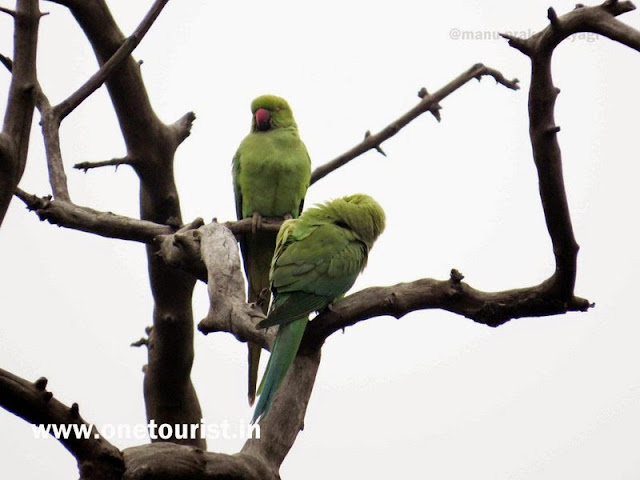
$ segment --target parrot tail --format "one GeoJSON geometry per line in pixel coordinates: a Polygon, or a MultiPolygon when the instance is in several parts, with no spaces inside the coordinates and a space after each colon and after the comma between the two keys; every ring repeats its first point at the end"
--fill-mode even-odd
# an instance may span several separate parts
{"type": "Polygon", "coordinates": [[[248,401],[250,406],[253,406],[255,401],[257,384],[259,365],[262,347],[249,341],[248,344],[248,401]]]}
{"type": "Polygon", "coordinates": [[[267,414],[270,408],[276,393],[297,353],[299,347],[304,333],[307,322],[307,318],[302,318],[287,324],[280,326],[273,346],[271,355],[268,361],[267,366],[258,391],[259,397],[251,423],[256,423],[259,419],[267,414]]]}
{"type": "MultiPolygon", "coordinates": [[[[270,286],[269,277],[269,272],[275,244],[275,234],[271,232],[258,232],[242,242],[241,247],[248,284],[248,301],[251,303],[263,300],[261,307],[266,316],[269,308],[269,298],[260,298],[261,293],[270,286]]],[[[248,347],[248,399],[250,407],[255,403],[259,363],[262,349],[259,345],[249,342],[248,347]]]]}

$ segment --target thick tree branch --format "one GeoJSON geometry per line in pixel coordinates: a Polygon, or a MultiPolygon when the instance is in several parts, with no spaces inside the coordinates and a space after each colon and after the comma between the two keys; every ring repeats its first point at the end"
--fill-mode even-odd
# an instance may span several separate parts
{"type": "Polygon", "coordinates": [[[556,266],[554,275],[548,280],[550,284],[549,289],[554,292],[559,300],[569,301],[573,296],[576,275],[578,246],[574,236],[564,184],[560,146],[557,137],[560,127],[555,124],[554,109],[559,90],[553,84],[551,69],[551,60],[554,49],[563,40],[577,32],[594,32],[602,34],[638,50],[640,43],[640,34],[617,20],[613,17],[635,8],[631,2],[607,1],[601,5],[596,7],[578,7],[571,12],[560,17],[550,8],[549,13],[550,25],[540,32],[527,39],[510,39],[509,43],[530,57],[532,65],[531,84],[529,95],[529,103],[530,135],[534,159],[538,174],[540,194],[547,227],[551,238],[556,266]]]}
{"type": "MultiPolygon", "coordinates": [[[[161,237],[176,233],[176,227],[167,225],[96,210],[66,201],[54,199],[48,196],[40,197],[26,192],[18,188],[15,195],[23,201],[29,210],[34,211],[42,221],[46,220],[50,223],[62,227],[77,230],[110,238],[132,241],[156,245],[161,237]]],[[[253,219],[249,218],[234,222],[227,222],[223,225],[231,230],[236,236],[240,236],[251,231],[253,219]]],[[[282,222],[281,218],[264,218],[260,228],[269,231],[277,231],[282,222]]],[[[174,266],[201,261],[197,258],[183,258],[168,263],[174,266]]],[[[198,223],[202,220],[196,218],[189,229],[200,228],[193,223],[198,223]]],[[[185,268],[186,271],[195,273],[193,269],[185,268]]],[[[186,252],[182,255],[189,256],[186,252]]]]}
{"type": "Polygon", "coordinates": [[[49,197],[39,197],[17,189],[16,195],[23,201],[29,210],[33,210],[43,222],[45,220],[52,224],[67,228],[73,229],[106,237],[145,243],[154,243],[156,237],[173,233],[174,229],[170,226],[113,214],[75,205],[66,201],[53,199],[49,197]]]}
{"type": "Polygon", "coordinates": [[[126,468],[126,479],[145,480],[172,479],[207,480],[227,480],[231,479],[254,480],[275,480],[280,478],[277,472],[267,468],[261,459],[252,455],[244,454],[231,455],[207,452],[201,449],[168,443],[161,444],[157,443],[125,449],[123,452],[126,468]]]}
{"type": "MultiPolygon", "coordinates": [[[[80,416],[77,403],[69,407],[56,400],[46,389],[47,382],[46,378],[40,378],[34,384],[0,368],[0,406],[21,418],[34,425],[78,425],[88,429],[89,425],[80,416]]],[[[72,431],[70,437],[57,439],[77,460],[81,479],[104,480],[120,480],[124,469],[123,457],[120,451],[99,435],[96,429],[92,427],[91,434],[86,438],[79,437],[76,432],[72,431]]]]}
{"type": "Polygon", "coordinates": [[[273,472],[277,472],[296,439],[298,434],[304,427],[304,420],[308,403],[312,392],[321,358],[320,348],[312,348],[303,345],[300,349],[278,391],[268,414],[260,420],[260,439],[248,439],[240,453],[260,458],[273,472]]]}
{"type": "Polygon", "coordinates": [[[413,311],[432,309],[441,309],[464,316],[476,322],[493,327],[497,327],[513,319],[525,317],[538,317],[561,314],[571,311],[585,311],[594,306],[584,299],[572,296],[568,301],[558,297],[552,288],[552,283],[548,281],[536,286],[497,292],[485,292],[475,289],[466,283],[461,281],[463,277],[457,270],[452,270],[450,280],[438,280],[427,278],[386,287],[371,287],[350,295],[332,305],[309,324],[303,343],[316,347],[320,346],[328,336],[337,331],[367,319],[385,315],[400,318],[413,311]]]}
{"type": "MultiPolygon", "coordinates": [[[[55,198],[61,200],[70,201],[67,183],[67,178],[64,170],[60,145],[59,128],[62,120],[103,84],[106,80],[131,53],[140,42],[157,17],[168,0],[157,0],[136,30],[118,49],[111,58],[75,92],[69,97],[58,105],[52,107],[47,97],[38,84],[37,104],[42,116],[42,128],[45,145],[51,187],[55,198]]],[[[93,165],[85,167],[85,171],[93,166],[93,165]]]]}
{"type": "Polygon", "coordinates": [[[515,90],[519,88],[517,79],[509,81],[498,71],[477,63],[468,70],[434,93],[429,95],[423,88],[420,93],[421,101],[414,107],[380,131],[374,134],[365,135],[364,140],[354,147],[332,160],[314,170],[311,177],[312,184],[364,153],[372,149],[380,150],[382,143],[396,134],[409,123],[426,112],[432,112],[439,119],[437,112],[439,108],[439,102],[474,78],[479,80],[483,76],[491,76],[499,83],[511,89],[515,90]]]}
{"type": "MultiPolygon", "coordinates": [[[[146,245],[151,291],[154,299],[153,328],[149,337],[148,362],[144,379],[144,392],[147,417],[159,423],[180,424],[198,424],[202,416],[200,405],[190,377],[194,354],[193,345],[193,320],[191,298],[196,277],[166,265],[156,254],[155,245],[146,245]]],[[[106,78],[106,86],[114,107],[127,149],[127,157],[137,159],[132,166],[140,179],[140,203],[141,219],[178,228],[182,223],[179,198],[174,179],[173,164],[175,151],[185,134],[177,135],[176,129],[161,122],[153,110],[137,62],[128,54],[111,75],[106,78]]],[[[95,0],[91,2],[60,1],[70,9],[94,49],[99,65],[104,65],[114,56],[126,40],[113,18],[104,0],[95,0]]],[[[205,447],[204,439],[175,439],[176,442],[205,447]]],[[[187,115],[183,124],[190,124],[193,116],[187,115]]]]}
{"type": "Polygon", "coordinates": [[[245,283],[240,263],[240,256],[237,242],[230,230],[221,224],[211,223],[197,231],[197,246],[193,250],[199,247],[201,257],[207,273],[207,279],[210,307],[207,317],[200,322],[198,329],[205,334],[218,331],[224,331],[232,333],[237,339],[244,342],[250,341],[266,348],[273,342],[274,333],[255,328],[255,324],[263,318],[262,310],[246,303],[245,283]]]}
{"type": "Polygon", "coordinates": [[[12,75],[4,121],[0,138],[0,226],[3,221],[15,190],[23,174],[26,164],[30,133],[35,103],[34,89],[37,83],[36,72],[36,59],[39,19],[41,15],[38,6],[38,0],[17,0],[16,9],[13,15],[15,28],[13,61],[11,65],[12,75]]]}

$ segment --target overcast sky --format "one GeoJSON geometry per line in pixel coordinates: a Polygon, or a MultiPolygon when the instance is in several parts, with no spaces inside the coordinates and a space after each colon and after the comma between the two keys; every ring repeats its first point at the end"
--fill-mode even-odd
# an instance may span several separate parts
{"type": "MultiPolygon", "coordinates": [[[[370,254],[369,265],[353,290],[428,277],[444,279],[456,267],[476,289],[495,290],[535,285],[553,273],[553,256],[542,213],[528,135],[527,102],[529,60],[496,36],[500,30],[527,36],[545,27],[548,2],[462,0],[455,3],[405,1],[229,2],[171,1],[136,52],[155,111],[167,123],[194,109],[198,117],[191,135],[178,151],[175,168],[184,219],[235,218],[230,169],[232,156],[250,126],[250,100],[266,92],[288,98],[315,167],[359,143],[367,129],[376,132],[415,104],[420,87],[436,90],[479,61],[521,81],[521,91],[509,91],[488,78],[467,85],[442,102],[442,123],[425,114],[383,145],[387,158],[371,151],[314,185],[307,194],[307,205],[355,192],[371,193],[387,211],[387,229],[370,254]]],[[[369,320],[328,338],[304,427],[281,469],[282,478],[413,478],[497,480],[640,479],[640,356],[637,306],[640,232],[637,218],[640,138],[638,126],[640,55],[603,38],[585,35],[567,40],[554,54],[554,82],[562,91],[555,108],[571,213],[580,249],[576,293],[598,304],[588,313],[515,320],[495,330],[440,310],[415,312],[399,320],[384,317],[369,320]]],[[[67,404],[78,402],[84,419],[97,424],[144,424],[141,369],[147,352],[129,347],[150,323],[152,310],[143,245],[98,237],[42,223],[15,200],[0,232],[0,367],[31,380],[45,375],[55,396],[67,404]]],[[[126,153],[105,89],[101,89],[64,121],[61,136],[71,195],[75,203],[130,216],[138,215],[138,180],[128,167],[81,173],[70,168],[76,162],[106,160],[126,153]]],[[[197,335],[193,379],[208,423],[246,424],[252,412],[246,404],[246,347],[227,334],[197,335]]],[[[54,104],[65,98],[97,68],[90,47],[66,9],[44,2],[38,66],[40,82],[54,104]]],[[[8,478],[76,478],[75,460],[53,439],[35,440],[29,424],[0,410],[1,472],[8,478]]],[[[49,193],[42,143],[36,118],[27,169],[20,187],[41,196],[49,193]]],[[[133,31],[152,1],[108,1],[124,33],[133,31]]],[[[11,54],[12,25],[7,15],[0,17],[0,53],[11,54]]],[[[209,309],[205,285],[198,284],[194,297],[194,317],[198,322],[209,309]]],[[[243,439],[209,441],[209,450],[236,453],[243,439]]],[[[0,96],[3,109],[9,78],[0,71],[0,96]]],[[[634,11],[620,19],[640,29],[640,15],[634,11]]],[[[573,8],[575,1],[555,1],[559,15],[573,8]]],[[[120,448],[142,443],[136,439],[111,439],[120,448]]]]}

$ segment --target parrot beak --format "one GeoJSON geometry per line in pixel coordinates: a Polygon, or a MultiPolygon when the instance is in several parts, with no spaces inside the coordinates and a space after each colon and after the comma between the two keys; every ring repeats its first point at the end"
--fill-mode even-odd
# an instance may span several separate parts
{"type": "Polygon", "coordinates": [[[271,114],[265,109],[259,108],[255,113],[255,119],[257,130],[261,131],[265,131],[270,128],[270,124],[271,114]]]}

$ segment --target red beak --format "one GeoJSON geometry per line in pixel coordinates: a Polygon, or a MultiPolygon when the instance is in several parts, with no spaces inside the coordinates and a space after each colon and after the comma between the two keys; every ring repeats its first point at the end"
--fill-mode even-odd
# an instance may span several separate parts
{"type": "Polygon", "coordinates": [[[257,129],[260,131],[267,131],[270,127],[270,122],[271,114],[265,109],[259,108],[255,113],[255,118],[257,129]]]}

